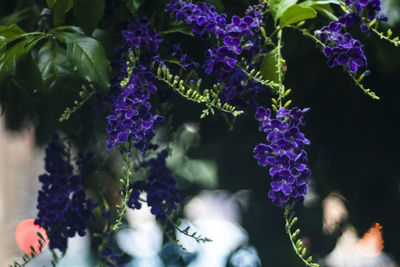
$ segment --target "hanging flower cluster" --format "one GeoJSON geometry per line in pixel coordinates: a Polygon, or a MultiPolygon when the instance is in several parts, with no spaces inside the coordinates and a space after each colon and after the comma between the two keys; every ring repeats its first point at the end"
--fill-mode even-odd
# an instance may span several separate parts
{"type": "MultiPolygon", "coordinates": [[[[387,17],[384,13],[379,13],[381,10],[381,0],[345,0],[345,4],[353,10],[352,12],[349,12],[339,18],[339,21],[347,27],[349,27],[359,21],[365,11],[366,18],[370,21],[376,19],[379,21],[387,21],[387,17]]],[[[365,33],[368,29],[367,25],[363,23],[361,26],[361,30],[365,33]]]]}
{"type": "Polygon", "coordinates": [[[155,218],[161,220],[165,219],[167,213],[177,209],[178,205],[180,202],[180,198],[176,189],[175,188],[176,181],[172,176],[166,166],[166,159],[168,155],[168,150],[162,150],[156,157],[146,161],[143,165],[149,169],[147,176],[145,181],[137,181],[131,187],[133,190],[128,202],[128,207],[135,209],[141,209],[140,196],[142,192],[146,192],[146,199],[147,205],[151,207],[151,213],[157,217],[155,218]]]}
{"type": "Polygon", "coordinates": [[[60,144],[60,140],[57,134],[53,134],[51,141],[46,149],[45,166],[46,173],[39,176],[39,180],[42,184],[42,188],[39,192],[37,205],[38,213],[35,223],[43,227],[47,232],[50,241],[49,246],[52,249],[58,249],[63,252],[66,250],[68,237],[72,237],[77,234],[81,236],[85,235],[88,221],[94,218],[92,211],[95,205],[91,200],[86,198],[85,192],[82,187],[82,175],[73,175],[73,168],[68,160],[69,156],[62,145],[60,144]]]}
{"type": "Polygon", "coordinates": [[[241,18],[233,15],[231,23],[227,24],[226,20],[227,14],[219,14],[215,11],[215,7],[207,3],[201,2],[194,4],[191,2],[182,1],[182,6],[179,0],[171,0],[164,11],[168,12],[172,12],[177,20],[182,20],[186,23],[192,25],[193,33],[206,41],[213,34],[223,42],[220,46],[214,46],[206,51],[206,60],[203,66],[207,74],[215,73],[220,82],[226,75],[234,69],[237,61],[237,56],[241,54],[243,50],[242,46],[245,45],[246,49],[250,49],[254,44],[249,40],[255,37],[255,32],[259,30],[262,23],[262,13],[254,9],[250,9],[245,17],[241,18]]]}
{"type": "Polygon", "coordinates": [[[352,73],[356,72],[358,68],[367,65],[367,61],[366,57],[364,53],[364,46],[357,40],[352,38],[352,36],[348,33],[342,33],[343,26],[341,23],[331,22],[329,25],[324,27],[320,30],[316,31],[316,37],[326,44],[326,45],[323,51],[324,55],[328,58],[328,66],[333,67],[338,65],[342,66],[346,66],[352,73]]]}
{"type": "Polygon", "coordinates": [[[141,53],[134,69],[126,72],[127,77],[123,80],[119,86],[119,95],[113,99],[112,112],[107,118],[108,120],[107,130],[109,137],[107,146],[109,151],[110,150],[122,143],[128,142],[132,138],[134,139],[133,143],[136,148],[143,152],[147,147],[154,135],[154,128],[158,127],[163,120],[163,116],[153,115],[150,111],[151,106],[149,99],[152,93],[156,92],[157,88],[154,83],[154,75],[150,69],[151,62],[159,62],[158,45],[161,41],[158,33],[149,29],[149,21],[136,19],[130,26],[128,30],[123,31],[123,35],[129,47],[135,49],[140,49],[141,53]]]}
{"type": "Polygon", "coordinates": [[[265,132],[267,135],[266,139],[269,144],[258,144],[254,150],[254,157],[261,166],[270,166],[269,172],[272,178],[271,188],[268,193],[269,197],[275,205],[280,206],[292,199],[297,201],[301,201],[307,192],[307,179],[310,174],[310,169],[306,166],[307,160],[307,154],[304,149],[305,145],[309,145],[310,141],[305,138],[304,134],[300,131],[299,127],[304,125],[304,113],[308,111],[308,108],[302,109],[295,108],[289,109],[282,108],[277,111],[276,115],[276,119],[271,118],[271,110],[260,107],[257,110],[255,117],[260,123],[259,130],[265,132]]]}

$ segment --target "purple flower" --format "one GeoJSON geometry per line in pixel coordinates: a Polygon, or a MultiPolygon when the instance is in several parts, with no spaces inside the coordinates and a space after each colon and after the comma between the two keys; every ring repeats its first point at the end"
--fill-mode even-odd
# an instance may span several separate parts
{"type": "Polygon", "coordinates": [[[222,41],[221,47],[213,47],[206,52],[206,60],[203,67],[207,74],[215,73],[218,81],[223,80],[234,68],[237,61],[237,57],[241,54],[243,50],[242,46],[245,45],[246,50],[251,50],[252,47],[258,44],[257,39],[254,32],[259,31],[262,20],[261,6],[253,7],[249,8],[246,12],[246,16],[242,18],[233,15],[231,23],[226,24],[226,14],[219,14],[215,11],[215,7],[206,3],[201,2],[194,4],[192,2],[182,1],[182,5],[179,0],[171,0],[164,11],[168,12],[172,12],[177,20],[181,20],[188,24],[192,25],[192,29],[193,33],[206,41],[212,34],[222,41]]]}
{"type": "Polygon", "coordinates": [[[162,42],[158,33],[149,29],[150,24],[147,20],[143,19],[135,19],[133,23],[129,25],[128,30],[121,31],[123,36],[130,46],[136,49],[146,49],[150,51],[154,50],[158,50],[158,43],[162,42]]]}
{"type": "Polygon", "coordinates": [[[141,204],[139,199],[141,192],[146,192],[147,197],[146,199],[147,203],[151,208],[151,213],[156,216],[156,219],[160,220],[164,220],[169,212],[176,210],[180,202],[180,198],[176,189],[175,188],[176,181],[172,176],[166,166],[166,159],[168,155],[168,150],[162,150],[155,159],[153,158],[142,164],[149,169],[147,176],[145,181],[138,181],[133,184],[131,188],[133,189],[128,202],[128,207],[135,209],[141,209],[141,204]]]}
{"type": "Polygon", "coordinates": [[[260,166],[270,166],[269,172],[271,176],[271,188],[268,193],[269,197],[275,205],[280,206],[291,199],[301,201],[307,192],[307,187],[308,183],[306,179],[310,176],[310,170],[306,167],[307,157],[304,147],[311,143],[300,131],[299,127],[304,125],[304,113],[308,111],[308,108],[302,109],[295,108],[289,109],[282,108],[277,111],[276,118],[271,118],[271,110],[262,107],[258,107],[255,117],[260,123],[259,130],[267,133],[267,144],[260,143],[253,149],[254,157],[260,166]]]}
{"type": "MultiPolygon", "coordinates": [[[[343,24],[347,27],[349,27],[359,21],[361,17],[366,17],[367,21],[371,21],[376,18],[379,21],[387,21],[386,14],[380,13],[381,9],[381,0],[346,0],[345,2],[347,6],[351,8],[352,12],[347,13],[339,18],[339,22],[343,24]]],[[[365,28],[362,28],[362,32],[366,32],[365,28]]]]}
{"type": "Polygon", "coordinates": [[[120,80],[128,79],[124,86],[118,85],[116,89],[117,96],[112,98],[112,103],[111,114],[107,117],[108,121],[107,130],[109,137],[107,144],[108,150],[112,150],[115,146],[132,140],[135,147],[141,151],[145,151],[155,134],[153,129],[158,127],[164,118],[158,115],[153,115],[150,111],[151,105],[148,101],[152,93],[156,92],[157,88],[154,83],[154,75],[150,69],[150,64],[154,62],[158,63],[162,62],[157,51],[160,40],[157,33],[149,29],[149,23],[145,20],[140,20],[136,19],[132,25],[123,34],[130,48],[141,49],[140,57],[131,73],[129,77],[123,77],[128,75],[124,69],[120,80]],[[136,35],[140,33],[141,37],[136,35]]]}
{"type": "MultiPolygon", "coordinates": [[[[94,218],[92,211],[95,205],[90,199],[86,199],[86,196],[82,186],[83,179],[81,175],[74,175],[72,166],[68,161],[69,156],[61,144],[57,134],[53,134],[50,142],[46,150],[45,165],[46,173],[39,176],[39,180],[42,184],[42,188],[39,192],[37,205],[38,213],[35,223],[43,227],[47,232],[50,241],[49,245],[51,249],[58,249],[63,252],[67,249],[67,238],[77,235],[84,236],[88,221],[94,218]]],[[[81,154],[82,157],[78,160],[77,164],[82,171],[82,166],[85,157],[81,154]]]]}
{"type": "Polygon", "coordinates": [[[326,46],[323,51],[328,60],[328,66],[333,67],[338,65],[342,66],[346,66],[352,73],[356,72],[358,68],[367,65],[367,60],[363,51],[364,47],[358,40],[353,39],[349,33],[341,33],[343,27],[341,23],[330,22],[329,26],[324,27],[320,30],[315,33],[318,38],[327,45],[326,46]]]}

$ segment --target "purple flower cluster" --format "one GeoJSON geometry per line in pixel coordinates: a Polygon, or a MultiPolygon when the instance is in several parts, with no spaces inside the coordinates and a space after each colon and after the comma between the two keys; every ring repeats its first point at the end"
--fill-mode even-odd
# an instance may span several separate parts
{"type": "Polygon", "coordinates": [[[85,236],[85,230],[87,227],[87,222],[93,218],[92,210],[95,205],[90,199],[86,199],[86,195],[82,187],[82,175],[73,175],[73,168],[68,161],[68,154],[60,143],[59,138],[57,134],[53,134],[51,141],[46,149],[45,166],[46,173],[39,176],[39,180],[42,184],[42,188],[39,192],[37,205],[38,213],[35,223],[43,227],[47,232],[50,241],[49,245],[51,249],[58,249],[63,252],[66,250],[68,237],[73,237],[77,233],[81,236],[85,236]]]}
{"type": "Polygon", "coordinates": [[[177,209],[177,206],[180,202],[180,198],[176,189],[175,188],[176,181],[172,176],[166,166],[166,159],[168,155],[168,150],[163,150],[158,154],[157,158],[153,158],[144,163],[145,167],[150,168],[145,181],[137,181],[132,186],[133,190],[128,202],[128,207],[135,209],[141,209],[141,204],[139,199],[141,192],[146,192],[147,197],[146,201],[151,208],[151,213],[156,216],[157,219],[162,220],[165,218],[166,214],[173,210],[177,209]]]}
{"type": "Polygon", "coordinates": [[[305,145],[309,145],[310,141],[303,134],[298,127],[305,125],[304,114],[309,108],[301,109],[296,108],[288,109],[282,108],[277,111],[275,120],[271,118],[271,110],[260,107],[257,110],[255,117],[260,123],[259,130],[265,132],[267,135],[266,139],[269,144],[258,144],[254,150],[254,157],[261,166],[270,166],[269,172],[272,178],[271,188],[268,193],[269,197],[275,205],[280,206],[292,199],[297,201],[301,201],[307,192],[308,184],[306,180],[310,175],[310,171],[306,165],[307,161],[307,154],[304,149],[305,145]]]}
{"type": "Polygon", "coordinates": [[[316,35],[326,46],[323,51],[324,55],[328,58],[328,66],[333,67],[338,65],[342,66],[346,66],[352,73],[356,72],[358,68],[367,65],[367,60],[363,50],[363,45],[357,40],[352,38],[352,36],[348,33],[341,33],[343,26],[341,23],[331,22],[329,25],[324,27],[320,30],[316,31],[316,35]]]}
{"type": "Polygon", "coordinates": [[[157,33],[149,29],[149,23],[145,20],[135,20],[128,30],[124,31],[123,35],[131,49],[141,49],[140,57],[134,69],[130,72],[122,71],[127,77],[126,84],[118,86],[119,91],[118,96],[113,99],[112,110],[111,115],[107,116],[108,120],[107,130],[109,137],[107,145],[108,150],[112,150],[117,145],[130,141],[133,137],[133,145],[143,152],[147,147],[154,135],[154,128],[160,125],[164,118],[158,115],[153,115],[150,111],[151,105],[149,102],[150,94],[156,92],[157,88],[154,83],[154,76],[150,69],[151,62],[155,61],[159,61],[158,48],[158,43],[162,41],[157,33]]]}
{"type": "Polygon", "coordinates": [[[128,43],[130,47],[140,50],[146,49],[150,51],[157,51],[162,40],[157,32],[150,30],[150,23],[145,19],[135,19],[133,23],[130,24],[127,30],[122,31],[123,36],[128,43]]]}
{"type": "Polygon", "coordinates": [[[215,46],[207,50],[206,55],[206,60],[203,66],[207,74],[215,73],[218,80],[222,80],[226,75],[234,69],[237,61],[237,56],[241,54],[243,50],[243,46],[249,50],[253,45],[251,39],[255,37],[254,32],[259,30],[262,23],[262,13],[253,8],[248,10],[248,14],[242,18],[235,16],[232,17],[231,24],[226,22],[227,14],[219,14],[215,11],[215,7],[206,3],[202,2],[194,4],[191,2],[182,1],[182,6],[179,0],[171,0],[164,11],[168,12],[172,12],[177,20],[181,20],[188,24],[192,25],[192,29],[194,34],[199,36],[206,41],[212,33],[223,42],[220,46],[215,46]]]}
{"type": "MultiPolygon", "coordinates": [[[[349,27],[359,21],[363,14],[364,11],[368,20],[371,21],[376,18],[379,21],[386,21],[387,19],[386,15],[382,13],[378,13],[381,11],[381,0],[345,0],[346,5],[352,8],[353,12],[347,13],[343,16],[339,18],[340,22],[347,27],[349,27]]],[[[364,24],[361,25],[361,30],[364,32],[368,31],[368,27],[364,24]]]]}

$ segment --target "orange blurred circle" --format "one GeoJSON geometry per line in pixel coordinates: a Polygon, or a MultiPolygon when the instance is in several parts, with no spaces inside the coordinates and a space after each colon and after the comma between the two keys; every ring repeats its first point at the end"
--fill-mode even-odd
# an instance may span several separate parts
{"type": "Polygon", "coordinates": [[[39,240],[41,239],[38,235],[38,231],[42,235],[45,240],[42,248],[42,252],[47,247],[48,243],[48,238],[45,229],[39,226],[34,224],[34,219],[27,219],[18,224],[16,231],[16,241],[20,249],[29,254],[31,253],[31,245],[37,254],[41,251],[39,249],[40,245],[39,240]]]}

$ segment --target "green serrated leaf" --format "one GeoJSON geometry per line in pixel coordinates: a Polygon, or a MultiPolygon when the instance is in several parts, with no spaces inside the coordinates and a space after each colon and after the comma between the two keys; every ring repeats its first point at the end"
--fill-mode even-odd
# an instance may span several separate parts
{"type": "Polygon", "coordinates": [[[58,44],[56,40],[49,40],[44,44],[38,52],[36,59],[45,87],[49,89],[53,89],[56,83],[59,78],[67,76],[72,73],[72,66],[67,57],[65,49],[61,48],[58,44]]]}
{"type": "Polygon", "coordinates": [[[277,8],[276,13],[274,17],[275,21],[276,21],[281,18],[281,17],[285,12],[287,9],[296,4],[298,0],[280,0],[277,8]]]}
{"type": "Polygon", "coordinates": [[[298,5],[294,5],[290,7],[289,7],[282,15],[280,19],[280,25],[282,28],[291,24],[292,24],[308,19],[315,18],[317,15],[317,13],[313,8],[309,7],[303,7],[298,5]]]}
{"type": "Polygon", "coordinates": [[[55,25],[57,26],[61,25],[64,21],[65,19],[65,15],[73,6],[73,0],[47,0],[47,2],[48,6],[52,9],[53,13],[53,20],[55,25]]]}
{"type": "Polygon", "coordinates": [[[103,89],[109,89],[109,73],[108,71],[110,62],[108,60],[105,54],[103,46],[97,40],[93,38],[72,33],[61,32],[56,34],[57,39],[67,44],[67,56],[70,61],[79,74],[87,80],[96,84],[103,89]]]}
{"type": "Polygon", "coordinates": [[[101,19],[104,13],[105,4],[105,0],[74,0],[74,15],[77,21],[77,25],[83,28],[87,34],[91,34],[96,27],[101,19]]]}
{"type": "MultiPolygon", "coordinates": [[[[261,76],[262,74],[263,79],[275,82],[275,83],[279,83],[279,76],[277,66],[278,62],[277,61],[277,57],[278,49],[276,48],[267,53],[264,57],[261,63],[260,70],[261,76]]],[[[281,70],[278,70],[282,72],[282,76],[285,73],[281,70]]]]}

